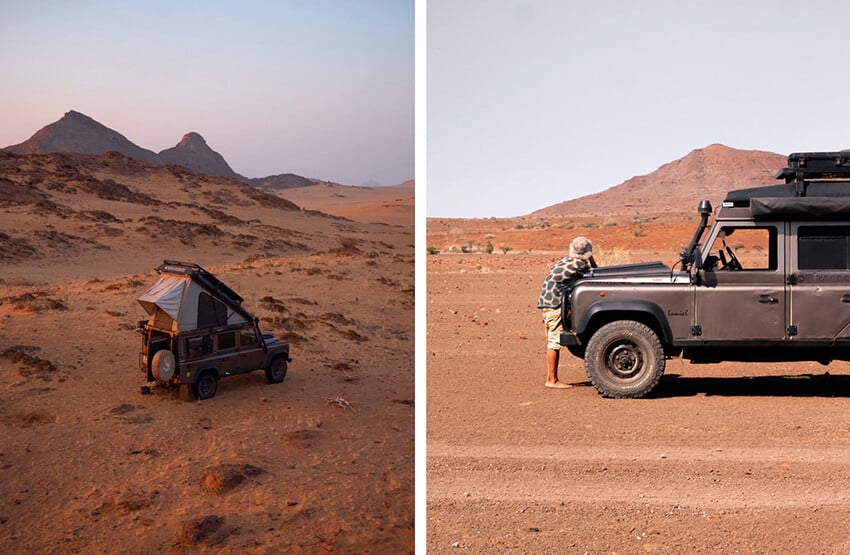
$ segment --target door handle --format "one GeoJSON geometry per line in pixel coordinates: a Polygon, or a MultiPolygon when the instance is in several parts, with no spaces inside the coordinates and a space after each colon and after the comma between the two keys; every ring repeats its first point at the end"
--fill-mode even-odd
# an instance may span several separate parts
{"type": "MultiPolygon", "coordinates": [[[[774,304],[778,303],[778,299],[774,297],[764,296],[763,296],[759,298],[758,302],[762,304],[774,304]]],[[[850,302],[850,298],[849,296],[846,302],[850,302]]]]}
{"type": "Polygon", "coordinates": [[[841,302],[846,303],[850,303],[850,295],[843,295],[841,298],[841,302]]]}

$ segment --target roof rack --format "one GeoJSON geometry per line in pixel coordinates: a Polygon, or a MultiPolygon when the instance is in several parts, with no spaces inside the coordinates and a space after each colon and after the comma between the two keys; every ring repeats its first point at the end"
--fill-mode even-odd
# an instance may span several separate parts
{"type": "Polygon", "coordinates": [[[788,156],[788,167],[779,170],[776,174],[776,179],[785,179],[785,183],[794,183],[797,196],[806,196],[807,179],[845,179],[850,178],[850,152],[827,152],[793,153],[788,156]]]}

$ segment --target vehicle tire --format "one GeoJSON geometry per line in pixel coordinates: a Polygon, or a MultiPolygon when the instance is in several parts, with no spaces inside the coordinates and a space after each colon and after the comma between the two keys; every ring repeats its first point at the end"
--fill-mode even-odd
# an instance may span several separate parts
{"type": "Polygon", "coordinates": [[[283,381],[287,372],[287,359],[283,356],[279,356],[272,361],[269,367],[265,370],[265,374],[269,383],[279,383],[283,381]]]}
{"type": "Polygon", "coordinates": [[[156,352],[151,359],[151,372],[154,378],[159,381],[169,381],[174,375],[176,365],[176,361],[172,352],[167,349],[163,349],[156,352]]]}
{"type": "Polygon", "coordinates": [[[197,381],[192,384],[192,391],[198,400],[203,400],[211,398],[216,394],[218,378],[214,370],[206,370],[199,376],[197,381]]]}
{"type": "Polygon", "coordinates": [[[623,320],[609,323],[601,327],[591,338],[587,346],[585,361],[587,376],[602,396],[612,398],[640,398],[649,393],[657,384],[663,375],[666,361],[662,345],[656,333],[650,327],[635,321],[623,320]]]}

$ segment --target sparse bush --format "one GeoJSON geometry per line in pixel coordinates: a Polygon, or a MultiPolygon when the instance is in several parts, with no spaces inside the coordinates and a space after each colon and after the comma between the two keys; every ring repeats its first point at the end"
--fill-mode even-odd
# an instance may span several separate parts
{"type": "Polygon", "coordinates": [[[510,251],[513,249],[509,246],[505,245],[502,245],[499,247],[503,254],[508,254],[506,253],[510,251]]]}
{"type": "Polygon", "coordinates": [[[492,254],[494,247],[491,241],[489,240],[488,240],[486,245],[485,250],[487,254],[492,254]]]}
{"type": "Polygon", "coordinates": [[[433,246],[428,246],[427,249],[427,253],[430,255],[434,255],[439,254],[440,250],[433,246]]]}

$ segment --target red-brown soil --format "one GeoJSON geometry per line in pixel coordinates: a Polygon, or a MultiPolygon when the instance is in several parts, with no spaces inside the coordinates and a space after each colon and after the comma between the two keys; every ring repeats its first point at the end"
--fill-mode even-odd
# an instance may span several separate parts
{"type": "Polygon", "coordinates": [[[536,302],[540,284],[552,264],[563,255],[569,238],[581,232],[594,239],[599,264],[647,259],[676,260],[676,251],[689,241],[697,218],[682,215],[682,223],[613,221],[611,227],[574,225],[544,230],[515,229],[520,220],[428,220],[428,243],[443,252],[427,257],[427,550],[432,553],[838,553],[850,551],[850,489],[844,485],[850,474],[850,449],[846,440],[850,425],[850,372],[845,362],[824,367],[813,363],[692,365],[677,359],[669,360],[665,377],[649,399],[603,400],[587,380],[582,362],[563,351],[559,376],[576,387],[568,390],[545,389],[545,337],[536,302]],[[496,236],[490,241],[514,246],[508,253],[448,254],[446,248],[471,241],[483,247],[487,233],[496,236]]]}
{"type": "Polygon", "coordinates": [[[389,224],[372,212],[368,223],[305,210],[229,179],[204,177],[175,167],[150,167],[118,155],[95,157],[60,155],[16,157],[0,153],[0,509],[0,553],[143,553],[412,552],[414,530],[413,221],[388,211],[389,224]],[[260,318],[261,328],[291,342],[293,359],[284,383],[269,385],[262,371],[221,380],[216,397],[202,402],[181,402],[176,392],[158,388],[144,397],[138,390],[145,377],[137,367],[141,340],[135,326],[146,315],[135,299],[157,279],[153,268],[167,258],[199,262],[245,298],[244,307],[260,318]]]}

